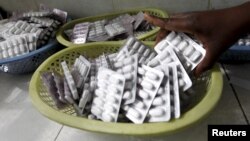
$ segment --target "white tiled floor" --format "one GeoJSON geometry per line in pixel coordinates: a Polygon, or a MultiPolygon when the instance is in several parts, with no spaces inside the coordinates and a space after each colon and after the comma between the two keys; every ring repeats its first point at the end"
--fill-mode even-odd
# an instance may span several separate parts
{"type": "Polygon", "coordinates": [[[0,73],[0,101],[1,99],[0,106],[0,131],[1,141],[51,141],[55,139],[62,126],[62,125],[58,124],[43,117],[33,106],[29,97],[28,92],[28,88],[29,82],[31,75],[16,76],[0,73]]]}
{"type": "Polygon", "coordinates": [[[188,129],[173,135],[154,137],[149,138],[124,136],[113,135],[92,133],[60,125],[44,117],[34,108],[28,95],[28,86],[31,75],[16,76],[0,73],[0,124],[0,140],[7,141],[55,141],[78,141],[82,140],[87,141],[118,141],[138,141],[142,140],[151,141],[151,140],[158,141],[168,140],[175,141],[185,140],[186,141],[207,141],[207,124],[247,124],[250,119],[250,90],[233,84],[229,83],[228,79],[231,76],[238,77],[250,80],[250,75],[246,76],[250,71],[250,64],[246,64],[244,65],[224,65],[228,77],[224,76],[224,89],[222,98],[215,110],[210,114],[208,118],[188,129]]]}

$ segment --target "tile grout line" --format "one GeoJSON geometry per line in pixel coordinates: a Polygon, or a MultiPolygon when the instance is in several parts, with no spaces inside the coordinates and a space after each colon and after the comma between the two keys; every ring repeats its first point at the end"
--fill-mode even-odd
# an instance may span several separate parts
{"type": "Polygon", "coordinates": [[[63,124],[56,136],[54,140],[55,141],[56,141],[60,133],[64,126],[63,124]]]}
{"type": "Polygon", "coordinates": [[[112,0],[112,3],[113,11],[116,11],[114,3],[114,0],[112,0]]]}
{"type": "Polygon", "coordinates": [[[234,94],[239,105],[245,119],[247,124],[249,125],[249,121],[244,110],[242,105],[241,104],[235,89],[232,84],[231,82],[230,84],[230,78],[226,71],[225,72],[225,68],[223,64],[221,64],[222,68],[223,68],[227,79],[228,79],[229,83],[230,86],[234,94]]]}
{"type": "Polygon", "coordinates": [[[211,0],[208,0],[207,6],[207,10],[210,10],[211,8],[211,0]]]}

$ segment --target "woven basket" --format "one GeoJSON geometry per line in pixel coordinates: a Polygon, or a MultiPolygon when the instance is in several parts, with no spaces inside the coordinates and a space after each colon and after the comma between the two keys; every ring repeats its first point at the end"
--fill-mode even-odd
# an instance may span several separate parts
{"type": "Polygon", "coordinates": [[[37,50],[30,52],[30,53],[19,56],[13,57],[14,58],[1,59],[0,62],[0,71],[13,74],[21,74],[33,72],[37,69],[40,64],[50,56],[54,54],[54,53],[58,51],[63,47],[55,40],[53,40],[46,45],[37,50]]]}
{"type": "MultiPolygon", "coordinates": [[[[141,11],[146,12],[153,15],[164,18],[168,17],[167,13],[164,11],[159,9],[149,8],[146,8],[142,9],[137,9],[127,10],[111,13],[97,16],[82,18],[70,21],[68,23],[61,27],[57,33],[57,37],[56,37],[59,42],[60,43],[67,47],[84,46],[85,46],[89,44],[95,44],[95,41],[94,43],[76,44],[73,43],[68,40],[64,33],[64,31],[68,29],[72,29],[76,23],[77,24],[83,22],[91,22],[104,19],[110,19],[119,16],[119,15],[128,13],[129,14],[135,14],[141,11]]],[[[138,36],[137,38],[140,40],[148,41],[152,41],[155,39],[156,35],[160,28],[158,27],[157,27],[152,30],[138,36]]]]}
{"type": "MultiPolygon", "coordinates": [[[[36,71],[32,77],[29,88],[29,93],[31,97],[33,103],[36,108],[45,116],[52,120],[65,125],[80,129],[94,132],[98,132],[114,134],[145,136],[147,135],[170,134],[180,130],[188,127],[200,120],[204,118],[214,108],[221,97],[223,84],[222,75],[220,71],[218,66],[213,67],[209,74],[207,73],[195,81],[195,85],[194,90],[199,94],[200,98],[197,97],[191,105],[193,105],[184,113],[183,113],[180,119],[174,119],[169,122],[151,123],[138,124],[128,123],[112,123],[104,122],[96,120],[91,120],[84,117],[78,117],[75,112],[72,106],[65,107],[64,109],[58,110],[55,105],[41,81],[40,76],[40,72],[44,71],[53,70],[62,73],[60,62],[65,60],[69,66],[73,65],[74,61],[80,54],[84,54],[90,57],[96,57],[104,53],[110,53],[118,51],[118,50],[122,43],[120,42],[108,42],[104,43],[89,44],[88,46],[82,47],[67,48],[57,53],[46,60],[36,71]]],[[[147,45],[153,46],[153,42],[145,42],[146,46],[147,45]]]]}

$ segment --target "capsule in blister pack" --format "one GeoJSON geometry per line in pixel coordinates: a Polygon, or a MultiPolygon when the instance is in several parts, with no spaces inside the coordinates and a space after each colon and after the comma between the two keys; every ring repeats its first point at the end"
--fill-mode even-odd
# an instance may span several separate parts
{"type": "Polygon", "coordinates": [[[124,92],[123,99],[123,104],[126,105],[134,102],[135,101],[137,81],[137,77],[138,59],[138,55],[136,54],[133,55],[127,58],[124,58],[122,61],[118,61],[114,63],[114,70],[119,73],[123,75],[125,78],[126,79],[124,92]]]}
{"type": "Polygon", "coordinates": [[[75,100],[79,99],[79,97],[75,82],[65,61],[64,61],[62,62],[61,63],[61,64],[65,77],[67,81],[67,83],[70,89],[73,99],[75,100]]]}
{"type": "Polygon", "coordinates": [[[156,69],[160,70],[164,73],[164,77],[159,89],[157,92],[155,99],[154,99],[150,108],[147,116],[146,121],[151,122],[159,122],[168,121],[171,119],[171,115],[170,92],[170,82],[169,77],[170,79],[169,69],[166,64],[166,66],[162,66],[156,69]]]}
{"type": "Polygon", "coordinates": [[[183,91],[185,91],[191,87],[192,86],[192,82],[190,78],[182,64],[172,47],[169,46],[169,47],[160,52],[159,54],[148,63],[148,66],[153,67],[164,66],[169,63],[174,62],[176,62],[178,65],[178,75],[180,79],[179,80],[180,86],[183,91]]]}
{"type": "Polygon", "coordinates": [[[136,99],[134,103],[130,104],[125,106],[124,109],[126,112],[126,117],[136,124],[142,124],[145,119],[155,97],[162,81],[164,76],[163,72],[160,71],[153,68],[147,67],[149,66],[142,65],[142,68],[139,67],[138,70],[138,75],[137,90],[136,99]]]}
{"type": "Polygon", "coordinates": [[[38,39],[35,33],[28,33],[30,34],[25,34],[21,35],[22,38],[23,36],[26,40],[28,47],[29,51],[33,51],[36,50],[37,45],[37,41],[38,39]]]}
{"type": "Polygon", "coordinates": [[[106,122],[116,122],[118,117],[122,99],[124,87],[125,85],[125,77],[122,75],[106,68],[101,67],[98,71],[97,80],[97,88],[95,91],[95,96],[92,103],[91,112],[94,115],[98,118],[106,122]]]}
{"type": "Polygon", "coordinates": [[[94,60],[90,60],[91,64],[90,73],[90,83],[89,81],[90,87],[90,92],[93,93],[96,87],[96,79],[97,69],[98,69],[94,60]]]}
{"type": "Polygon", "coordinates": [[[170,47],[169,43],[167,42],[166,38],[160,41],[160,42],[155,45],[154,50],[159,54],[165,50],[165,49],[170,47]]]}
{"type": "Polygon", "coordinates": [[[1,42],[0,45],[1,50],[2,50],[1,54],[2,58],[10,58],[16,56],[25,54],[29,52],[29,51],[26,39],[24,37],[18,36],[13,36],[13,37],[1,42]]]}
{"type": "Polygon", "coordinates": [[[185,63],[183,64],[188,70],[189,71],[193,70],[201,61],[205,56],[206,52],[204,48],[200,45],[198,44],[186,35],[184,33],[180,33],[172,32],[165,38],[167,42],[173,46],[175,47],[173,48],[177,51],[180,58],[183,58],[184,61],[185,59],[185,63]]]}
{"type": "Polygon", "coordinates": [[[110,37],[112,37],[122,34],[126,33],[126,31],[124,27],[123,27],[121,23],[117,22],[118,23],[113,23],[106,25],[105,24],[105,29],[107,33],[110,37]]]}
{"type": "Polygon", "coordinates": [[[122,51],[125,48],[127,48],[129,56],[130,55],[134,55],[132,54],[138,53],[138,62],[141,64],[147,64],[147,62],[148,62],[158,54],[151,48],[145,45],[134,37],[132,36],[130,37],[129,37],[121,49],[122,51]]]}
{"type": "Polygon", "coordinates": [[[171,105],[171,117],[178,118],[179,118],[181,113],[180,108],[180,102],[179,91],[178,78],[177,69],[177,65],[174,61],[173,63],[168,64],[169,71],[170,77],[169,76],[170,84],[170,95],[171,103],[170,101],[171,105]]]}
{"type": "Polygon", "coordinates": [[[34,26],[34,25],[31,24],[26,22],[27,21],[18,20],[12,27],[8,29],[9,34],[14,35],[18,35],[28,33],[33,33],[37,35],[37,36],[41,33],[42,29],[34,26]]]}

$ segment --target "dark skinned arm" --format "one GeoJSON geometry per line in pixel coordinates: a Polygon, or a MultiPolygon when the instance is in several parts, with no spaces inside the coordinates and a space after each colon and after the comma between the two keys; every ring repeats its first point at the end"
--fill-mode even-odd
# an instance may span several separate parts
{"type": "Polygon", "coordinates": [[[145,14],[145,19],[152,24],[161,28],[157,36],[156,43],[163,39],[168,33],[170,31],[184,32],[193,35],[197,39],[202,42],[203,45],[206,50],[206,56],[196,68],[194,71],[195,76],[199,76],[203,72],[211,68],[218,59],[222,53],[228,49],[232,45],[241,37],[245,35],[250,32],[250,1],[243,4],[235,7],[217,10],[194,12],[183,13],[172,15],[168,18],[164,19],[148,15],[150,14],[145,14]]]}

